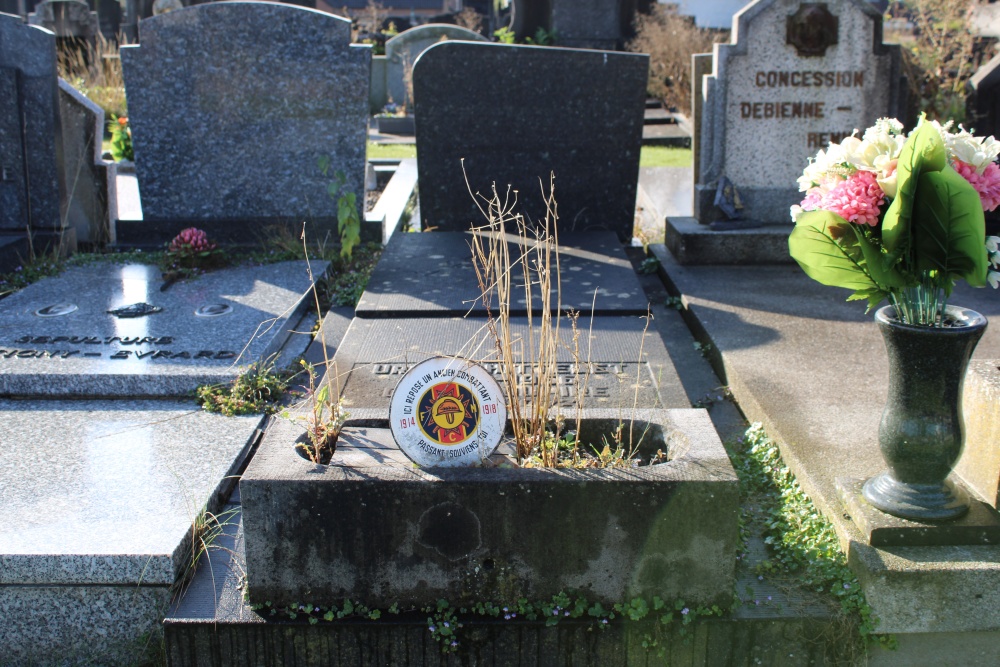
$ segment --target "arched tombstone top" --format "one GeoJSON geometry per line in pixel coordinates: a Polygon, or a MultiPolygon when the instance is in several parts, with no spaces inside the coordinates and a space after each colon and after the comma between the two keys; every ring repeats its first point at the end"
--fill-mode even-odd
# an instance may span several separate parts
{"type": "Polygon", "coordinates": [[[412,67],[419,55],[428,48],[443,41],[458,41],[489,42],[482,35],[468,29],[449,24],[429,24],[409,29],[390,39],[385,43],[387,68],[386,73],[387,92],[390,100],[408,107],[412,104],[412,67]]]}
{"type": "Polygon", "coordinates": [[[822,4],[793,0],[755,0],[733,17],[731,43],[714,45],[713,70],[695,85],[703,94],[702,116],[694,122],[699,128],[699,172],[696,176],[695,214],[703,224],[715,221],[722,215],[714,203],[719,181],[724,177],[736,187],[743,201],[743,218],[767,224],[791,224],[788,208],[802,199],[795,182],[808,160],[819,150],[873,124],[880,117],[898,115],[904,108],[899,46],[882,43],[882,15],[864,0],[828,0],[822,4]]]}
{"type": "Polygon", "coordinates": [[[445,39],[449,40],[489,42],[489,40],[477,32],[459,26],[448,24],[426,24],[405,31],[387,40],[385,45],[386,57],[389,62],[402,64],[404,53],[408,52],[412,63],[421,52],[430,46],[445,39]]]}
{"type": "Polygon", "coordinates": [[[312,220],[323,229],[336,222],[336,203],[327,193],[328,180],[317,167],[320,157],[330,158],[330,173],[345,172],[347,192],[363,193],[371,54],[371,46],[350,44],[350,22],[340,17],[293,5],[265,2],[220,2],[193,6],[145,19],[139,26],[141,43],[121,48],[121,54],[144,218],[166,220],[254,220],[269,224],[275,219],[312,220]]]}
{"type": "Polygon", "coordinates": [[[59,37],[81,37],[89,39],[94,37],[99,31],[99,23],[97,11],[91,11],[90,6],[84,0],[46,0],[35,6],[34,11],[27,16],[30,24],[44,27],[52,31],[59,37]]]}
{"type": "Polygon", "coordinates": [[[273,2],[241,1],[237,0],[196,5],[146,18],[138,23],[142,45],[169,50],[169,43],[162,46],[155,43],[164,38],[171,39],[176,35],[196,31],[206,40],[220,34],[224,36],[233,33],[242,34],[252,25],[253,43],[275,47],[288,46],[294,49],[296,40],[324,39],[336,44],[349,44],[351,40],[351,22],[347,19],[324,12],[295,5],[273,2]]]}

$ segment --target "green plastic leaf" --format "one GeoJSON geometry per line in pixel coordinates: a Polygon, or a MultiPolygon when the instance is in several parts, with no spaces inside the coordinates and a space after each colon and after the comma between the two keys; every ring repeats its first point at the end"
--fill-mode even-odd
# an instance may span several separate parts
{"type": "Polygon", "coordinates": [[[317,161],[318,166],[322,174],[325,176],[327,175],[330,164],[330,160],[329,156],[325,155],[321,155],[317,161]]]}
{"type": "Polygon", "coordinates": [[[940,134],[934,126],[928,123],[922,123],[907,139],[901,151],[897,164],[897,194],[885,214],[882,225],[882,243],[890,253],[904,249],[909,241],[912,213],[920,176],[924,173],[941,171],[946,166],[947,158],[943,141],[940,134]]]}
{"type": "Polygon", "coordinates": [[[983,210],[978,192],[954,169],[948,167],[940,171],[921,174],[913,211],[913,247],[916,271],[937,271],[941,277],[940,285],[948,295],[951,291],[952,280],[962,278],[972,287],[985,286],[989,264],[985,244],[985,226],[983,210]]]}
{"type": "Polygon", "coordinates": [[[806,274],[821,284],[858,291],[881,289],[865,268],[865,258],[856,234],[850,229],[851,225],[838,215],[828,211],[811,211],[801,214],[788,240],[790,253],[806,274]]]}
{"type": "Polygon", "coordinates": [[[895,266],[895,262],[887,261],[887,257],[876,245],[869,241],[860,227],[856,225],[851,225],[858,242],[858,247],[861,251],[864,258],[863,267],[875,283],[884,291],[890,288],[901,288],[909,286],[907,279],[895,266]]]}

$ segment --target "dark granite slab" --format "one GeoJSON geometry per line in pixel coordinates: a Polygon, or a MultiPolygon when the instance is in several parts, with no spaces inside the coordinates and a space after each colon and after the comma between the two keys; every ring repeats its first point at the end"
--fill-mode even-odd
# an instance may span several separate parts
{"type": "MultiPolygon", "coordinates": [[[[218,271],[174,284],[164,291],[159,268],[149,265],[100,263],[71,269],[56,277],[42,280],[0,302],[0,394],[11,396],[173,396],[186,394],[202,384],[228,381],[238,373],[239,367],[275,353],[285,345],[302,316],[309,283],[304,262],[287,262],[262,266],[248,266],[218,271]],[[106,312],[110,309],[145,301],[164,310],[142,317],[118,318],[106,312]],[[198,314],[206,306],[221,306],[222,315],[198,314]],[[54,316],[48,307],[66,305],[67,314],[54,316]]],[[[326,266],[313,264],[314,273],[321,274],[326,266]]]]}
{"type": "Polygon", "coordinates": [[[371,47],[350,45],[350,21],[327,13],[279,3],[226,2],[197,5],[141,21],[141,44],[121,48],[144,218],[148,220],[278,219],[326,220],[336,215],[336,202],[325,189],[338,169],[346,174],[346,188],[360,196],[363,191],[371,47]],[[317,165],[319,157],[330,157],[330,174],[324,177],[317,165]]]}
{"type": "MultiPolygon", "coordinates": [[[[486,314],[479,297],[481,293],[472,261],[471,234],[455,232],[433,232],[429,233],[393,235],[357,307],[358,317],[399,317],[408,315],[425,317],[486,314]]],[[[646,314],[648,302],[617,237],[609,232],[560,234],[560,269],[563,311],[570,307],[586,316],[608,314],[646,314]]],[[[526,314],[527,306],[522,287],[516,287],[511,310],[512,314],[526,314]]],[[[536,288],[532,309],[539,313],[540,293],[536,288]]],[[[516,243],[509,242],[511,257],[517,256],[516,243]]],[[[517,268],[515,281],[524,275],[517,268]]]]}
{"type": "Polygon", "coordinates": [[[25,24],[18,16],[0,14],[0,230],[24,229],[30,225],[35,231],[56,230],[60,225],[60,202],[61,178],[57,166],[61,149],[57,103],[57,81],[55,36],[49,31],[25,24]]]}
{"type": "MultiPolygon", "coordinates": [[[[560,335],[563,345],[558,354],[558,376],[554,392],[564,414],[572,416],[579,394],[584,392],[584,408],[617,408],[690,407],[689,402],[660,337],[653,331],[644,332],[645,320],[637,316],[616,316],[581,320],[579,324],[581,361],[590,360],[591,373],[578,372],[572,352],[573,331],[566,319],[562,321],[560,335]],[[588,334],[592,342],[588,351],[588,334]]],[[[461,356],[482,363],[498,380],[502,380],[496,360],[495,345],[489,335],[485,317],[427,319],[355,319],[337,352],[335,362],[349,409],[355,418],[387,418],[390,395],[400,378],[413,364],[433,356],[461,356]]],[[[526,337],[527,319],[518,317],[513,323],[512,336],[523,341],[526,337]]]]}
{"type": "Polygon", "coordinates": [[[921,547],[932,546],[993,545],[1000,544],[1000,516],[994,508],[973,497],[968,514],[956,520],[937,522],[920,522],[904,519],[887,514],[867,503],[862,495],[863,480],[855,478],[837,478],[838,491],[850,517],[872,547],[921,547]]]}
{"type": "Polygon", "coordinates": [[[509,185],[518,192],[519,210],[530,220],[544,220],[545,213],[539,181],[548,189],[550,172],[554,172],[560,229],[577,231],[603,229],[614,231],[624,242],[632,237],[648,64],[648,55],[465,42],[443,42],[426,49],[416,61],[413,74],[417,146],[420,163],[420,201],[422,225],[446,231],[463,231],[484,221],[466,185],[466,174],[472,191],[488,194],[494,182],[502,194],[509,185]]]}

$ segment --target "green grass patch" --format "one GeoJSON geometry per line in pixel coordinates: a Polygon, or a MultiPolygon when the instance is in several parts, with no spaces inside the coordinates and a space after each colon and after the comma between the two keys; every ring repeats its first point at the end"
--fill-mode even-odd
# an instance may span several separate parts
{"type": "Polygon", "coordinates": [[[368,159],[393,159],[416,158],[416,148],[415,144],[378,144],[374,142],[368,142],[367,151],[367,155],[368,159]]]}
{"type": "Polygon", "coordinates": [[[693,154],[691,149],[685,148],[679,148],[664,146],[642,146],[640,156],[640,167],[691,167],[693,163],[693,154]]]}
{"type": "Polygon", "coordinates": [[[855,641],[853,648],[859,656],[864,655],[870,643],[877,642],[890,649],[895,648],[896,640],[893,635],[877,634],[878,619],[867,602],[858,580],[848,565],[833,526],[812,503],[782,459],[777,444],[766,435],[760,423],[754,423],[736,443],[728,443],[729,455],[740,479],[741,497],[741,535],[744,540],[753,532],[762,533],[771,557],[755,566],[760,579],[766,577],[777,583],[784,580],[826,597],[832,607],[838,607],[845,641],[855,641]]]}

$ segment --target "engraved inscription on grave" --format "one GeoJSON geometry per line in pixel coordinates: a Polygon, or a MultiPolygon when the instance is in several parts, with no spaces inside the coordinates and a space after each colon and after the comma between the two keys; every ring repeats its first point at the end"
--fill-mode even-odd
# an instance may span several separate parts
{"type": "MultiPolygon", "coordinates": [[[[758,70],[753,73],[753,85],[749,90],[780,90],[787,99],[738,100],[739,117],[745,121],[822,120],[831,119],[833,123],[840,123],[838,112],[851,112],[852,106],[835,106],[827,101],[808,99],[814,91],[836,89],[859,89],[865,86],[864,70],[839,69],[833,70],[820,68],[810,69],[794,69],[758,70]]],[[[786,43],[795,47],[799,57],[823,57],[829,47],[839,44],[839,19],[830,12],[826,4],[802,3],[794,14],[787,16],[786,43]]],[[[806,134],[807,148],[812,149],[824,147],[831,141],[838,142],[853,132],[850,120],[841,128],[836,127],[818,132],[816,127],[810,127],[806,134]]]]}
{"type": "Polygon", "coordinates": [[[228,314],[233,312],[233,306],[226,304],[209,304],[200,307],[195,310],[195,315],[201,317],[216,317],[228,314]]]}
{"type": "Polygon", "coordinates": [[[0,358],[41,359],[80,357],[78,358],[132,359],[213,360],[233,360],[238,356],[238,352],[227,350],[168,350],[161,347],[175,345],[175,336],[98,336],[64,335],[53,336],[28,334],[13,340],[14,346],[0,347],[0,358]],[[59,346],[52,349],[42,348],[37,346],[59,346]],[[124,346],[132,346],[134,349],[120,349],[124,346]]]}
{"type": "Polygon", "coordinates": [[[76,311],[79,307],[74,304],[70,303],[58,303],[38,309],[33,313],[37,316],[42,317],[58,317],[67,315],[76,311]]]}
{"type": "MultiPolygon", "coordinates": [[[[642,361],[641,368],[634,362],[590,362],[589,371],[572,363],[557,363],[557,374],[553,380],[552,393],[555,405],[567,408],[575,408],[582,393],[586,406],[618,407],[619,402],[630,407],[634,398],[637,373],[640,379],[637,405],[644,407],[660,405],[648,363],[642,361]]],[[[397,382],[414,365],[401,362],[366,363],[355,364],[352,373],[345,386],[344,395],[354,405],[365,408],[364,399],[390,398],[397,382]]],[[[497,362],[477,361],[498,383],[502,383],[501,367],[497,362]]],[[[521,375],[518,383],[522,397],[526,390],[530,398],[530,369],[526,366],[521,369],[521,375]]]]}

